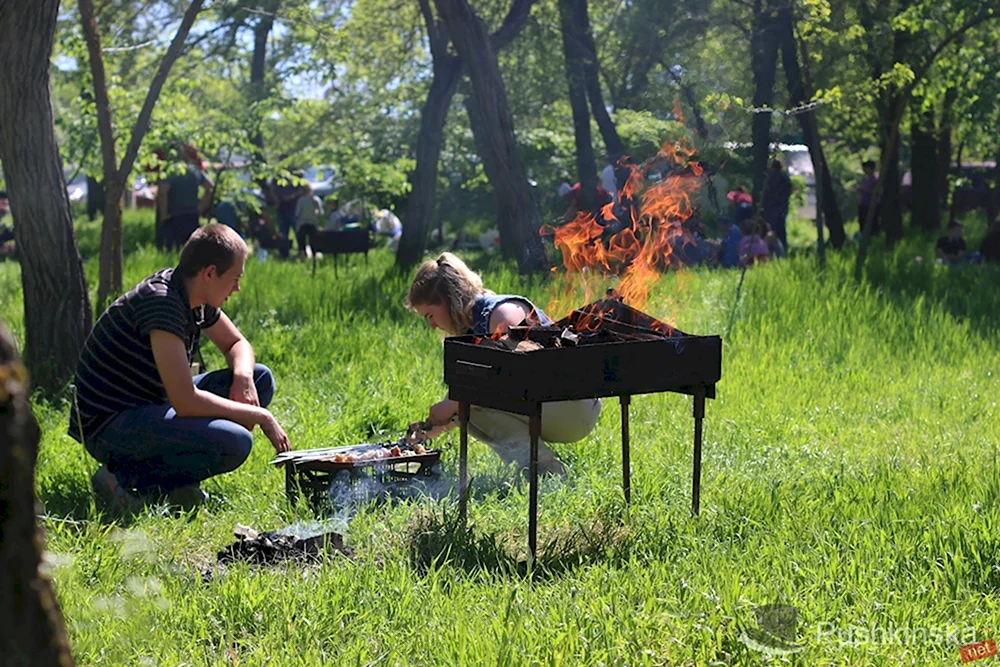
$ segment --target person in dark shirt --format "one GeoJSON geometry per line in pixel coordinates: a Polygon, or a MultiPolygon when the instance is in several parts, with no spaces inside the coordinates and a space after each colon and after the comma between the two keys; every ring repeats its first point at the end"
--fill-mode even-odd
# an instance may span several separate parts
{"type": "Polygon", "coordinates": [[[202,168],[201,161],[193,147],[185,146],[184,151],[185,169],[183,173],[169,175],[160,182],[157,189],[157,209],[168,249],[181,248],[199,225],[201,195],[199,190],[203,187],[206,191],[205,196],[210,199],[213,184],[202,168]]]}
{"type": "Polygon", "coordinates": [[[951,223],[948,228],[948,234],[938,239],[936,244],[935,253],[938,260],[947,263],[953,263],[961,261],[965,256],[967,249],[966,242],[962,236],[963,226],[961,222],[956,221],[951,223]]]}
{"type": "Polygon", "coordinates": [[[738,225],[734,224],[732,220],[728,218],[721,218],[718,223],[718,228],[720,235],[720,243],[719,264],[725,268],[733,268],[739,266],[739,250],[742,234],[738,225]]]}
{"type": "Polygon", "coordinates": [[[983,240],[981,245],[980,252],[983,261],[988,262],[1000,262],[1000,220],[993,223],[989,233],[983,240]]]}
{"type": "Polygon", "coordinates": [[[196,229],[182,249],[177,267],[156,271],[110,305],[99,318],[84,345],[76,371],[74,404],[71,410],[69,431],[101,465],[92,478],[93,489],[116,510],[124,510],[139,496],[166,493],[170,502],[191,507],[206,498],[197,483],[218,474],[234,470],[247,459],[252,445],[251,429],[259,425],[278,453],[289,450],[288,436],[267,408],[274,392],[274,379],[268,367],[256,363],[252,347],[220,308],[231,294],[238,291],[248,249],[242,238],[231,228],[215,223],[196,229]],[[198,347],[202,330],[224,355],[229,368],[191,377],[191,361],[198,347]]]}
{"type": "Polygon", "coordinates": [[[766,180],[762,197],[763,214],[765,219],[780,242],[782,247],[787,247],[786,220],[788,215],[790,198],[792,191],[792,183],[780,160],[774,160],[766,180]]]}

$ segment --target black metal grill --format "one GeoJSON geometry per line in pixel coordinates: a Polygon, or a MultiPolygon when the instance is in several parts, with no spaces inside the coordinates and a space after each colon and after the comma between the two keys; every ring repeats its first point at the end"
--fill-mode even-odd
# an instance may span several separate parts
{"type": "Polygon", "coordinates": [[[721,377],[722,340],[717,336],[694,336],[682,332],[616,300],[608,298],[579,309],[550,327],[514,327],[500,340],[470,335],[446,338],[444,371],[450,399],[460,403],[460,512],[465,516],[467,496],[467,451],[469,408],[473,404],[528,416],[531,441],[529,473],[529,553],[535,555],[537,527],[537,451],[541,428],[541,407],[546,402],[618,396],[620,400],[622,416],[623,489],[626,501],[631,500],[628,408],[631,395],[672,391],[693,396],[693,410],[695,422],[692,494],[692,513],[698,514],[700,507],[700,475],[703,416],[706,398],[715,398],[715,386],[721,377]],[[520,347],[532,351],[517,351],[517,343],[531,342],[520,347]]]}

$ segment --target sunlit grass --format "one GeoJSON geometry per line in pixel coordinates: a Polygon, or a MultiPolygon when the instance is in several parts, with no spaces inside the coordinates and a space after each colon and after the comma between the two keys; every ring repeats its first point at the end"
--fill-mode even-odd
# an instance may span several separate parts
{"type": "MultiPolygon", "coordinates": [[[[923,239],[887,253],[876,246],[864,287],[852,283],[853,255],[833,256],[822,273],[806,255],[750,270],[733,316],[738,271],[702,271],[663,277],[645,309],[692,333],[726,333],[719,399],[708,402],[701,517],[690,517],[691,399],[674,394],[636,397],[632,405],[633,503],[625,507],[620,490],[620,419],[616,403],[608,401],[596,432],[579,444],[554,446],[573,469],[568,481],[542,484],[539,569],[531,579],[523,572],[528,494],[480,443],[471,445],[471,470],[478,479],[468,532],[456,524],[450,500],[363,508],[350,522],[347,535],[357,559],[332,558],[320,567],[235,568],[204,582],[200,570],[230,541],[235,523],[271,530],[313,517],[284,503],[283,474],[266,466],[273,450],[259,433],[249,463],[204,485],[215,498],[195,516],[178,518],[154,508],[126,524],[115,525],[92,505],[88,477],[95,464],[65,433],[66,405],[35,402],[44,435],[37,478],[59,597],[80,664],[244,665],[381,664],[757,664],[771,660],[740,642],[742,630],[755,627],[754,606],[778,602],[796,606],[801,653],[786,660],[796,664],[881,665],[958,663],[958,645],[931,630],[986,640],[999,627],[1000,477],[997,464],[1000,297],[996,267],[917,265],[923,239]],[[883,628],[882,641],[863,642],[859,629],[883,628]],[[885,630],[903,627],[914,631],[885,639],[885,630]]],[[[443,395],[441,341],[401,305],[408,277],[394,274],[390,255],[380,251],[335,270],[324,262],[313,278],[306,263],[249,262],[243,288],[226,309],[277,376],[278,394],[273,407],[299,449],[362,442],[375,433],[394,434],[443,395]]],[[[543,305],[565,290],[551,278],[524,281],[497,259],[470,256],[493,290],[524,292],[543,305]]],[[[0,263],[0,315],[21,331],[21,294],[16,264],[0,263]]],[[[126,284],[174,261],[143,244],[126,258],[126,284]]],[[[445,472],[455,474],[457,435],[445,444],[445,472]]],[[[148,238],[146,222],[134,221],[133,239],[148,238]]],[[[205,358],[215,368],[222,358],[210,351],[205,358]]],[[[93,287],[96,259],[86,265],[93,287]]]]}

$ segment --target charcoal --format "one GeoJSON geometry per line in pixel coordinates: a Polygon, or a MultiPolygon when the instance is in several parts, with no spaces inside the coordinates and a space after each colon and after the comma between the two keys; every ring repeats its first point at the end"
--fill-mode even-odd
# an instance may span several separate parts
{"type": "Polygon", "coordinates": [[[238,525],[234,532],[238,541],[219,551],[217,555],[217,563],[224,564],[240,561],[258,565],[273,565],[286,561],[305,563],[319,563],[326,549],[330,549],[351,557],[354,553],[352,548],[345,546],[343,536],[335,532],[324,533],[305,538],[283,534],[273,531],[258,533],[249,527],[238,525]]]}

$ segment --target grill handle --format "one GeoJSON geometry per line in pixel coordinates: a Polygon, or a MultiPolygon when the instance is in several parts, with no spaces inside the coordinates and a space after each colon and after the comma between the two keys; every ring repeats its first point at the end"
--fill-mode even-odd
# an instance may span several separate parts
{"type": "Polygon", "coordinates": [[[459,375],[480,378],[489,378],[499,375],[499,368],[492,365],[463,360],[460,359],[455,361],[454,371],[459,375]]]}

